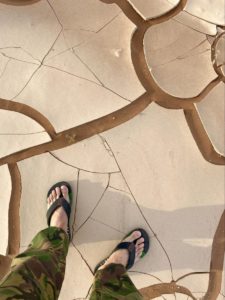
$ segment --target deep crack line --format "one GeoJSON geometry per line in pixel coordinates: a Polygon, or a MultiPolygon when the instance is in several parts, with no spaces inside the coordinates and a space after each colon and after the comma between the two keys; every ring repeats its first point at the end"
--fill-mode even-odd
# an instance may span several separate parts
{"type": "Polygon", "coordinates": [[[58,34],[56,38],[50,48],[47,52],[43,58],[41,62],[41,66],[40,67],[43,65],[46,58],[54,46],[57,41],[63,30],[64,29],[61,29],[58,34]]]}
{"type": "Polygon", "coordinates": [[[123,178],[129,190],[131,195],[135,202],[137,207],[143,218],[148,226],[150,230],[154,235],[154,236],[160,245],[164,252],[168,260],[170,268],[172,280],[173,278],[173,273],[172,264],[170,260],[169,256],[166,251],[162,243],[159,239],[157,235],[152,228],[145,216],[136,199],[134,196],[134,195],[121,169],[113,151],[107,140],[104,137],[104,139],[112,153],[115,160],[123,178]]]}
{"type": "Polygon", "coordinates": [[[20,95],[25,89],[31,81],[32,79],[41,67],[41,65],[39,65],[34,71],[31,75],[27,82],[26,83],[20,91],[11,99],[9,100],[14,100],[18,97],[20,96],[20,95]]]}
{"type": "Polygon", "coordinates": [[[62,30],[63,30],[63,26],[54,8],[50,2],[48,1],[50,0],[46,0],[46,1],[51,9],[57,20],[62,30]]]}
{"type": "Polygon", "coordinates": [[[9,58],[4,67],[0,75],[0,80],[4,75],[5,71],[6,72],[9,62],[10,64],[11,59],[9,58]]]}
{"type": "Polygon", "coordinates": [[[128,194],[129,196],[130,194],[130,193],[126,191],[116,188],[110,185],[109,186],[110,188],[115,190],[116,191],[117,191],[128,194]]]}
{"type": "Polygon", "coordinates": [[[119,171],[111,172],[101,172],[88,170],[80,167],[75,166],[66,162],[62,160],[58,157],[57,156],[57,155],[51,152],[48,153],[51,155],[56,159],[62,163],[71,167],[77,170],[82,171],[89,173],[96,174],[108,175],[112,174],[119,173],[119,171]]]}
{"type": "Polygon", "coordinates": [[[22,47],[18,46],[19,47],[8,47],[0,48],[0,52],[3,56],[16,60],[23,62],[26,62],[27,63],[39,65],[40,62],[41,64],[41,61],[33,56],[30,52],[26,50],[22,47]],[[12,57],[7,55],[7,54],[2,51],[2,50],[6,50],[9,49],[17,49],[21,50],[25,53],[31,58],[33,58],[31,59],[37,62],[31,62],[25,61],[18,59],[17,58],[12,56],[12,57]]]}
{"type": "Polygon", "coordinates": [[[106,86],[104,86],[98,82],[94,81],[92,81],[92,80],[75,74],[58,68],[59,67],[52,66],[47,64],[43,64],[43,66],[49,68],[54,69],[58,71],[69,75],[86,81],[99,86],[103,88],[104,89],[105,89],[119,97],[123,100],[125,100],[127,102],[131,103],[132,101],[124,97],[113,90],[106,86]]]}
{"type": "Polygon", "coordinates": [[[192,13],[185,10],[185,7],[183,11],[189,15],[200,20],[212,25],[216,25],[214,26],[224,29],[223,27],[225,27],[223,25],[219,25],[210,21],[207,20],[199,16],[197,16],[192,13]]]}
{"type": "MultiPolygon", "coordinates": [[[[175,17],[174,20],[175,22],[179,23],[188,28],[189,28],[194,31],[199,33],[203,34],[205,33],[201,31],[196,28],[192,27],[191,26],[191,25],[186,24],[179,20],[175,17]]],[[[197,19],[198,18],[188,13],[187,11],[183,10],[183,14],[184,12],[185,14],[197,19]]],[[[205,23],[210,24],[212,24],[206,21],[205,22],[205,23]]],[[[213,26],[214,24],[216,28],[216,26],[214,23],[213,26]]],[[[210,35],[211,37],[211,34],[210,35]]]]}
{"type": "Polygon", "coordinates": [[[93,285],[92,283],[86,295],[86,299],[87,299],[90,293],[93,286],[93,285]]]}
{"type": "Polygon", "coordinates": [[[142,17],[134,8],[131,4],[131,3],[126,0],[99,0],[102,2],[107,4],[111,4],[114,3],[119,6],[119,7],[130,20],[133,23],[137,26],[138,26],[144,23],[144,19],[142,17]]]}
{"type": "Polygon", "coordinates": [[[96,210],[104,196],[109,186],[110,175],[108,175],[108,181],[106,186],[102,194],[94,207],[87,218],[83,222],[78,228],[79,229],[75,230],[75,234],[77,234],[79,231],[87,222],[92,216],[95,210],[96,210]]]}
{"type": "Polygon", "coordinates": [[[72,52],[75,57],[87,68],[96,79],[101,86],[104,86],[103,82],[99,79],[99,78],[86,63],[82,60],[80,56],[76,53],[74,48],[72,48],[72,52]]]}
{"type": "Polygon", "coordinates": [[[88,263],[85,259],[81,252],[78,248],[73,241],[71,242],[73,246],[77,251],[84,262],[90,271],[93,276],[94,274],[92,270],[88,263]]]}
{"type": "Polygon", "coordinates": [[[135,275],[135,273],[139,274],[146,275],[155,279],[161,283],[163,283],[163,281],[159,278],[156,276],[145,272],[137,271],[133,270],[135,271],[130,271],[129,269],[128,273],[134,273],[135,275]]]}
{"type": "Polygon", "coordinates": [[[210,273],[208,272],[192,272],[188,273],[182,276],[175,280],[176,283],[186,278],[187,277],[191,276],[192,275],[200,275],[204,274],[205,275],[210,273]]]}
{"type": "MultiPolygon", "coordinates": [[[[56,54],[52,56],[45,60],[45,62],[48,62],[54,58],[55,58],[69,51],[72,51],[72,47],[68,47],[67,49],[63,50],[56,54]]],[[[46,66],[48,65],[43,64],[46,66]]]]}
{"type": "MultiPolygon", "coordinates": [[[[61,28],[60,33],[57,38],[54,44],[55,44],[59,37],[60,37],[61,33],[62,33],[66,46],[67,45],[65,36],[64,32],[64,28],[62,23],[59,18],[54,8],[50,2],[49,0],[46,0],[48,4],[53,12],[57,20],[59,25],[60,25],[61,28]]],[[[44,57],[46,58],[49,53],[44,57]]],[[[45,58],[43,61],[44,63],[45,58]]],[[[52,48],[54,46],[53,44],[52,48]]]]}
{"type": "Polygon", "coordinates": [[[42,133],[46,133],[47,132],[43,130],[43,131],[28,133],[1,133],[0,131],[0,136],[25,136],[38,134],[42,133]]]}
{"type": "Polygon", "coordinates": [[[97,29],[96,34],[103,30],[104,29],[114,21],[122,12],[120,10],[120,12],[105,24],[98,30],[97,29]]]}
{"type": "Polygon", "coordinates": [[[17,61],[28,64],[39,66],[39,64],[37,63],[27,61],[16,58],[5,54],[1,52],[0,52],[3,56],[10,59],[11,60],[17,61]]]}
{"type": "Polygon", "coordinates": [[[25,89],[31,81],[41,67],[42,67],[46,57],[47,57],[50,52],[54,46],[60,35],[63,29],[61,29],[53,43],[50,48],[44,56],[40,64],[32,74],[29,79],[24,86],[17,94],[17,95],[12,98],[11,100],[13,100],[21,95],[21,94],[25,89]]]}
{"type": "Polygon", "coordinates": [[[182,55],[178,56],[175,58],[167,62],[161,64],[157,64],[157,65],[152,67],[151,70],[154,71],[159,68],[170,64],[176,61],[183,60],[193,57],[201,56],[203,54],[211,51],[211,49],[206,49],[202,51],[194,54],[190,54],[185,56],[182,55]]]}
{"type": "Polygon", "coordinates": [[[74,210],[75,209],[74,217],[72,227],[72,241],[75,233],[76,214],[77,212],[78,201],[79,187],[80,174],[80,170],[78,170],[77,178],[76,193],[75,206],[74,210]]]}
{"type": "Polygon", "coordinates": [[[69,75],[83,80],[90,82],[93,84],[95,84],[102,87],[102,85],[96,82],[89,79],[75,74],[61,69],[57,67],[46,64],[43,64],[43,66],[49,68],[54,69],[58,71],[69,75]]]}
{"type": "MultiPolygon", "coordinates": [[[[203,52],[203,51],[195,53],[196,54],[192,54],[190,53],[194,51],[195,50],[196,50],[206,42],[207,42],[207,39],[206,39],[202,41],[197,45],[193,47],[187,51],[179,55],[178,55],[174,58],[164,63],[158,64],[154,66],[153,65],[151,69],[154,70],[152,69],[157,69],[159,67],[164,66],[173,62],[177,60],[180,60],[195,56],[199,55],[205,52],[203,52]]],[[[211,49],[206,49],[204,51],[208,51],[211,49]]],[[[156,52],[155,50],[154,52],[156,52]]]]}
{"type": "Polygon", "coordinates": [[[96,219],[92,217],[90,217],[90,220],[92,220],[97,223],[101,224],[109,228],[115,230],[113,231],[117,231],[117,232],[122,234],[126,234],[126,233],[119,230],[103,222],[101,222],[101,221],[96,219]]]}

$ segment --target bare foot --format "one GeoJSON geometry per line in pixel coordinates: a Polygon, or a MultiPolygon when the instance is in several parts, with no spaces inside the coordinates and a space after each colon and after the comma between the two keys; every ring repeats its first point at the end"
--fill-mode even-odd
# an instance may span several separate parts
{"type": "MultiPolygon", "coordinates": [[[[62,207],[60,207],[56,209],[52,215],[50,223],[50,226],[53,226],[61,228],[66,232],[67,232],[68,218],[66,213],[62,207]]],[[[60,194],[62,193],[64,199],[68,201],[68,203],[70,203],[69,199],[68,190],[67,186],[63,185],[60,188],[58,187],[55,188],[51,193],[47,199],[47,210],[53,204],[56,199],[60,198],[60,194]]]]}
{"type": "MultiPolygon", "coordinates": [[[[129,250],[123,249],[119,250],[118,250],[111,254],[111,255],[101,267],[99,267],[99,270],[103,269],[108,265],[112,263],[118,264],[122,264],[125,268],[127,265],[129,256],[128,251],[129,250]]],[[[139,260],[141,256],[144,249],[144,238],[140,238],[141,236],[141,232],[139,231],[134,231],[132,234],[122,241],[125,242],[132,242],[138,239],[135,246],[136,250],[135,264],[138,260],[139,260]]]]}

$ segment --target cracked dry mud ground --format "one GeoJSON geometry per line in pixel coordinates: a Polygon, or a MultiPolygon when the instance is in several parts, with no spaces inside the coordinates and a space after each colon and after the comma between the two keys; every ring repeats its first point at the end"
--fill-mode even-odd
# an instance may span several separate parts
{"type": "Polygon", "coordinates": [[[65,280],[60,299],[87,299],[93,278],[93,268],[128,231],[137,226],[146,227],[152,239],[151,253],[130,271],[130,276],[146,299],[225,299],[223,271],[225,246],[224,229],[224,97],[225,33],[224,0],[219,0],[213,5],[211,1],[177,0],[68,0],[65,5],[64,0],[19,1],[5,0],[0,2],[0,147],[0,171],[2,195],[0,203],[1,215],[0,277],[5,276],[13,256],[25,249],[34,234],[46,226],[45,213],[45,197],[49,186],[57,180],[67,180],[72,184],[75,195],[73,206],[73,241],[70,247],[65,280]]]}

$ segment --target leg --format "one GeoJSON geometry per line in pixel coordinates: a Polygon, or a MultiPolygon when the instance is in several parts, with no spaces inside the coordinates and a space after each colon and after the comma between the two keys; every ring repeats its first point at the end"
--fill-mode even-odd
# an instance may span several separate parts
{"type": "MultiPolygon", "coordinates": [[[[38,233],[31,243],[26,251],[18,255],[13,261],[10,273],[0,282],[0,300],[22,299],[33,300],[54,300],[58,298],[64,277],[65,269],[65,262],[69,244],[69,240],[66,232],[68,220],[66,215],[63,209],[60,206],[52,215],[50,227],[38,233]]],[[[58,198],[62,192],[64,198],[68,201],[68,190],[66,186],[62,186],[60,192],[60,188],[56,188],[47,199],[48,207],[58,198]]]]}
{"type": "Polygon", "coordinates": [[[124,266],[119,264],[109,264],[103,269],[97,271],[94,282],[91,295],[89,300],[113,300],[117,299],[120,300],[124,299],[129,300],[143,300],[143,298],[127,274],[124,266]]]}
{"type": "MultiPolygon", "coordinates": [[[[103,266],[100,267],[96,273],[91,295],[89,300],[101,300],[99,299],[111,300],[116,299],[120,300],[124,299],[131,300],[143,300],[143,298],[127,274],[126,269],[127,264],[128,260],[128,251],[124,249],[115,252],[107,259],[103,266]]],[[[144,239],[140,237],[141,233],[135,230],[131,235],[127,237],[124,241],[131,242],[137,240],[136,246],[136,253],[135,262],[137,262],[141,257],[144,247],[144,239]]]]}
{"type": "Polygon", "coordinates": [[[28,299],[33,300],[48,299],[50,300],[57,299],[63,282],[65,270],[65,261],[68,249],[69,242],[66,234],[62,229],[55,227],[49,227],[36,235],[26,251],[15,257],[12,264],[10,273],[4,278],[0,284],[0,300],[17,299],[28,299]]]}

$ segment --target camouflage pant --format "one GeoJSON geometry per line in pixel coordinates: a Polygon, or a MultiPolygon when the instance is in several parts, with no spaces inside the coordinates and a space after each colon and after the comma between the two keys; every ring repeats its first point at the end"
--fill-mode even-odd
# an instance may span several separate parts
{"type": "MultiPolygon", "coordinates": [[[[49,300],[58,299],[65,272],[65,264],[69,243],[66,233],[62,230],[55,227],[49,227],[36,235],[26,251],[18,255],[13,261],[10,273],[4,277],[0,284],[0,300],[26,299],[29,300],[49,300]]],[[[112,264],[96,273],[90,298],[91,300],[104,299],[122,299],[139,300],[143,299],[129,278],[124,267],[121,265],[112,264]]]]}

